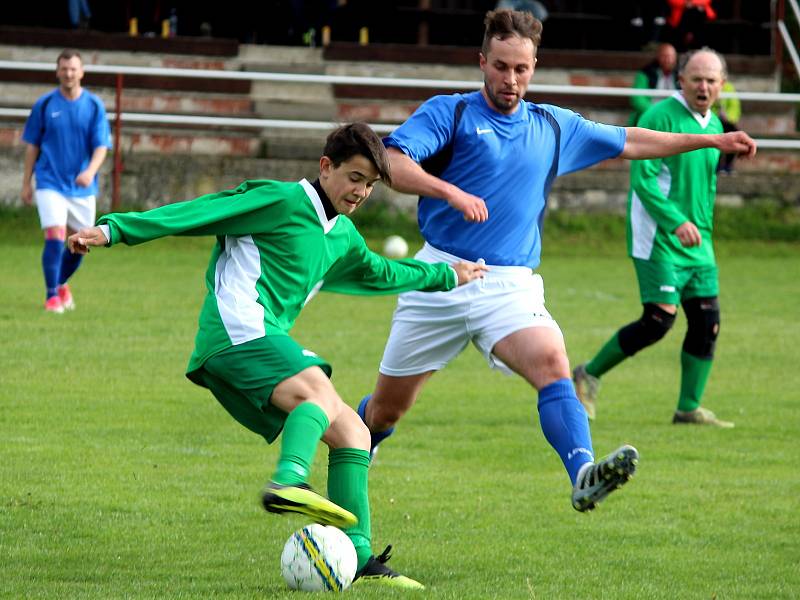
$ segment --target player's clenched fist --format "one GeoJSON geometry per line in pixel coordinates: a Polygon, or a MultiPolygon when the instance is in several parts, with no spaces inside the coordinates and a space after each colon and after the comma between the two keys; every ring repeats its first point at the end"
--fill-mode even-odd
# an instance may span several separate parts
{"type": "Polygon", "coordinates": [[[458,285],[462,285],[470,282],[476,279],[484,277],[485,272],[489,270],[485,265],[466,261],[459,261],[450,266],[455,270],[458,277],[458,285]]]}
{"type": "Polygon", "coordinates": [[[105,246],[108,242],[108,240],[102,231],[100,227],[92,227],[82,229],[68,238],[68,247],[71,253],[86,254],[91,246],[105,246]]]}

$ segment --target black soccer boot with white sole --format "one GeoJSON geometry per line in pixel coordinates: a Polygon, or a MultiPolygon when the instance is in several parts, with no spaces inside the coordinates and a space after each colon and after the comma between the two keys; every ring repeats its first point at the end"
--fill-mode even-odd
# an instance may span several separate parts
{"type": "Polygon", "coordinates": [[[581,512],[591,511],[594,507],[611,493],[629,481],[635,472],[638,464],[639,456],[638,452],[633,446],[623,445],[615,451],[596,463],[589,463],[581,468],[573,489],[572,504],[575,509],[581,512]]]}

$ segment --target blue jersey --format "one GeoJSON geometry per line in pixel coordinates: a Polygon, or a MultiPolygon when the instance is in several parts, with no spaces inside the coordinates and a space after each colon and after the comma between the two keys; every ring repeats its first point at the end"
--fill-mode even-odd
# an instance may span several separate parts
{"type": "Polygon", "coordinates": [[[483,258],[488,264],[536,268],[540,262],[542,222],[550,187],[556,176],[582,169],[622,153],[626,137],[625,128],[591,122],[571,111],[550,105],[539,105],[523,101],[512,115],[504,115],[490,108],[481,92],[433,97],[427,101],[402,125],[383,141],[385,145],[398,148],[416,162],[421,162],[435,155],[452,144],[452,158],[448,166],[437,176],[486,201],[490,219],[483,223],[470,223],[464,220],[463,215],[440,199],[421,196],[418,208],[418,217],[421,233],[427,242],[439,249],[472,261],[483,258]],[[454,133],[453,129],[456,107],[463,99],[464,108],[454,133]]]}
{"type": "Polygon", "coordinates": [[[40,150],[34,169],[36,188],[54,190],[66,196],[79,197],[97,195],[97,176],[89,187],[80,187],[75,182],[76,177],[88,167],[93,153],[99,146],[111,147],[110,131],[104,105],[100,99],[86,90],[75,100],[66,99],[57,89],[37,99],[26,122],[22,138],[24,142],[37,146],[40,150]]]}

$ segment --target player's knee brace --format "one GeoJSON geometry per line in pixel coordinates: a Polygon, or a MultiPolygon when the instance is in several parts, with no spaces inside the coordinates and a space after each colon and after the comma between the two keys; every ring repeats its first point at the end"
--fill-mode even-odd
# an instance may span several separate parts
{"type": "Polygon", "coordinates": [[[675,320],[675,315],[670,313],[653,303],[645,303],[643,313],[640,319],[629,324],[618,331],[618,339],[621,350],[628,356],[632,356],[637,352],[663,338],[673,325],[675,320]]]}
{"type": "Polygon", "coordinates": [[[716,342],[720,327],[720,311],[717,297],[708,298],[694,298],[684,301],[682,305],[687,319],[687,331],[682,348],[686,353],[699,358],[709,359],[713,358],[716,342]]]}

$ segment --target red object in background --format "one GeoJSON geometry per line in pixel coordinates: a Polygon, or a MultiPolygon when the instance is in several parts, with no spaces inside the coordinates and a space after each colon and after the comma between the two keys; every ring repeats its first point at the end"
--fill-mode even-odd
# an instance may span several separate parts
{"type": "Polygon", "coordinates": [[[668,24],[673,28],[677,28],[680,23],[686,8],[698,9],[703,11],[708,21],[713,21],[718,17],[711,4],[712,0],[668,0],[670,10],[670,14],[667,20],[668,24]]]}

